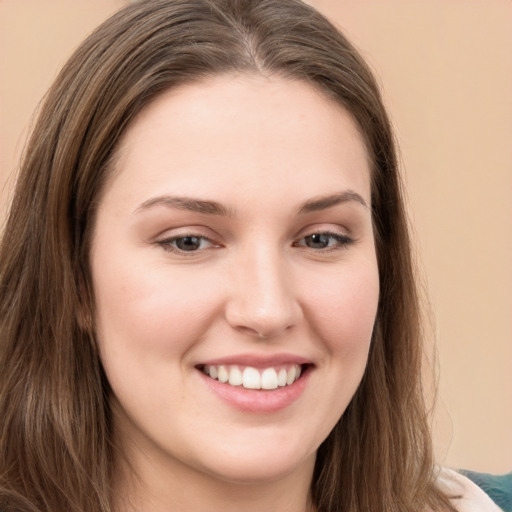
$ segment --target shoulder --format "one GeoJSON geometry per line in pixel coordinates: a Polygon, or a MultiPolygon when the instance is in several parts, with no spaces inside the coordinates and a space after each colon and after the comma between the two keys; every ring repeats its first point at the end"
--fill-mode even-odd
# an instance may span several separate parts
{"type": "Polygon", "coordinates": [[[471,480],[490,496],[499,507],[506,512],[512,512],[512,472],[502,475],[495,475],[484,473],[462,470],[458,471],[471,480]]]}
{"type": "Polygon", "coordinates": [[[501,507],[506,506],[507,500],[512,499],[512,475],[505,475],[505,477],[500,477],[471,472],[459,472],[446,468],[442,468],[439,472],[437,480],[438,487],[450,497],[453,505],[460,512],[493,512],[512,511],[512,508],[500,508],[497,503],[499,500],[501,507]],[[509,486],[508,491],[501,481],[501,478],[505,479],[509,486]],[[496,491],[496,486],[503,488],[500,496],[496,491]]]}

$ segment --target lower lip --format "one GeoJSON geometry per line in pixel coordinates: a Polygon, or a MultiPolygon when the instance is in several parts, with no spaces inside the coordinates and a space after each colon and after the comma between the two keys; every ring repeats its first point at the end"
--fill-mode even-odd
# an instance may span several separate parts
{"type": "Polygon", "coordinates": [[[298,400],[304,391],[312,368],[308,368],[297,381],[292,384],[272,390],[255,390],[247,389],[241,386],[232,386],[226,383],[222,383],[215,379],[211,378],[199,371],[198,372],[208,387],[212,391],[223,401],[229,405],[244,412],[255,413],[271,413],[280,411],[288,407],[298,400]]]}

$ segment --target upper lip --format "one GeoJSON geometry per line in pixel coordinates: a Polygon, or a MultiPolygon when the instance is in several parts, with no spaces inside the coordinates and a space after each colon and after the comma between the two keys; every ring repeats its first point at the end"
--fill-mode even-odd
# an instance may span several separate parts
{"type": "Polygon", "coordinates": [[[266,354],[246,354],[230,355],[226,357],[221,357],[202,361],[195,366],[208,366],[231,365],[248,366],[258,368],[264,368],[290,364],[304,365],[313,363],[310,359],[294,354],[281,353],[272,355],[266,354]]]}

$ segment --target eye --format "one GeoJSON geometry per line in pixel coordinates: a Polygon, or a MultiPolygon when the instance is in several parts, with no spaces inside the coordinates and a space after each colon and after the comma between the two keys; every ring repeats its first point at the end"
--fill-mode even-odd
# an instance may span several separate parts
{"type": "Polygon", "coordinates": [[[326,250],[347,247],[355,241],[348,236],[337,233],[325,232],[321,232],[319,233],[313,233],[302,238],[295,244],[298,246],[303,246],[311,249],[322,250],[326,250]]]}
{"type": "Polygon", "coordinates": [[[214,246],[213,242],[204,236],[192,235],[186,235],[178,236],[159,241],[158,244],[166,250],[181,253],[189,253],[196,252],[207,249],[214,246]]]}

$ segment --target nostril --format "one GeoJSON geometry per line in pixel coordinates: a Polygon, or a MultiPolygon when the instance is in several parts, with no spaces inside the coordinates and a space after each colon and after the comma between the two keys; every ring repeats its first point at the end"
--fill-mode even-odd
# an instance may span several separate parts
{"type": "Polygon", "coordinates": [[[242,325],[237,325],[239,326],[235,326],[236,330],[243,333],[263,339],[267,338],[267,335],[262,332],[256,328],[242,325]]]}
{"type": "Polygon", "coordinates": [[[293,328],[297,322],[295,320],[283,319],[269,319],[265,320],[257,319],[250,320],[246,319],[246,321],[241,321],[237,323],[229,322],[236,331],[261,340],[268,340],[279,336],[293,328]]]}

